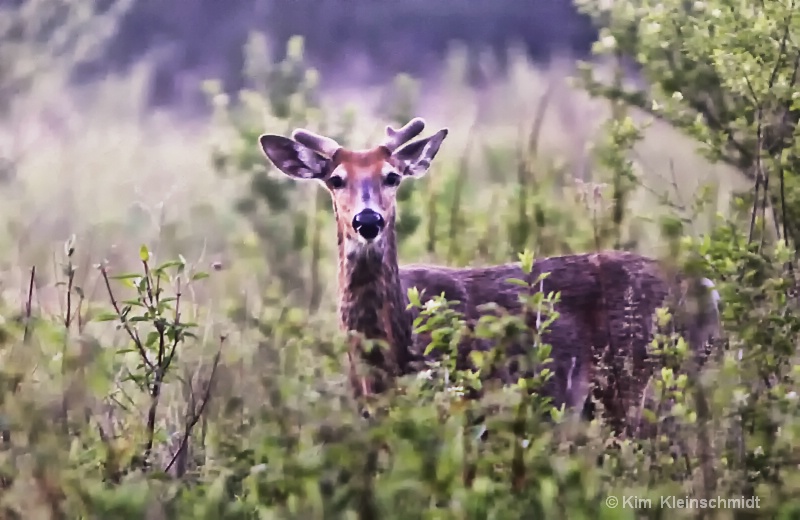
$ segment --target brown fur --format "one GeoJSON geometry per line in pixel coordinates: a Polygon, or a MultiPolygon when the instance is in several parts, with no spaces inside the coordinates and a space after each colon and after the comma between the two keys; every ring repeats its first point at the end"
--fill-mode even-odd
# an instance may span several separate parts
{"type": "MultiPolygon", "coordinates": [[[[679,278],[672,279],[657,261],[634,253],[610,251],[601,253],[570,255],[540,259],[534,265],[532,280],[544,271],[550,273],[543,283],[542,290],[560,292],[560,301],[556,306],[559,316],[542,338],[553,346],[551,366],[555,374],[544,389],[556,405],[583,406],[589,387],[594,398],[601,402],[612,427],[617,431],[630,430],[629,414],[638,410],[656,361],[648,350],[655,333],[654,314],[659,307],[668,306],[685,292],[684,285],[679,278]]],[[[465,302],[461,309],[472,321],[479,318],[478,307],[485,303],[494,302],[513,313],[522,311],[518,298],[521,288],[506,282],[508,278],[525,278],[519,264],[457,269],[422,266],[400,268],[401,285],[397,299],[412,285],[432,296],[444,291],[447,298],[465,302]]],[[[686,331],[691,344],[701,349],[716,331],[712,317],[693,312],[686,331]]],[[[428,338],[416,338],[411,347],[417,356],[427,344],[428,338]]],[[[500,372],[498,376],[507,383],[515,382],[519,374],[500,372]]],[[[516,345],[509,353],[520,356],[527,346],[516,345]]],[[[535,317],[530,317],[529,326],[535,327],[535,317]]],[[[482,348],[472,343],[463,348],[482,348]]]]}
{"type": "MultiPolygon", "coordinates": [[[[424,174],[448,131],[442,130],[433,136],[398,148],[421,131],[424,122],[414,120],[399,130],[387,128],[388,142],[369,150],[351,151],[343,149],[333,140],[302,130],[295,131],[295,142],[279,136],[262,136],[261,144],[268,158],[289,176],[322,181],[331,193],[337,223],[338,247],[339,320],[342,330],[357,333],[350,340],[351,383],[356,396],[384,392],[390,388],[395,377],[414,372],[441,354],[422,355],[431,338],[412,334],[412,322],[419,311],[407,311],[409,287],[423,291],[423,301],[443,293],[448,300],[459,300],[458,308],[473,326],[479,318],[479,306],[492,302],[513,313],[521,312],[519,286],[507,282],[508,278],[525,278],[519,263],[458,269],[423,265],[398,266],[395,231],[395,186],[386,183],[388,176],[400,174],[407,178],[424,174]],[[364,207],[376,208],[386,222],[379,239],[369,243],[362,242],[352,224],[354,215],[364,207]],[[385,348],[366,349],[363,339],[380,341],[385,348]],[[367,374],[360,373],[358,365],[366,365],[367,374]],[[342,180],[338,187],[332,183],[335,176],[342,180]]],[[[632,409],[640,408],[656,359],[647,351],[655,332],[653,317],[656,309],[664,305],[675,307],[686,298],[686,281],[664,269],[657,261],[634,253],[610,251],[538,259],[534,265],[533,280],[542,272],[550,273],[543,283],[543,292],[560,291],[560,302],[555,306],[560,315],[542,338],[551,345],[554,375],[544,390],[557,406],[580,407],[586,402],[589,392],[601,403],[614,430],[631,432],[635,422],[629,418],[632,409]]],[[[691,345],[701,347],[716,330],[706,302],[698,304],[684,321],[691,345]]],[[[464,342],[459,353],[460,364],[465,365],[472,349],[488,349],[492,346],[477,340],[464,342]]],[[[487,376],[511,383],[520,375],[512,366],[491,371],[487,376]]],[[[519,344],[510,348],[509,355],[524,354],[531,345],[519,344]]],[[[535,316],[528,316],[529,325],[535,326],[535,316]]]]}

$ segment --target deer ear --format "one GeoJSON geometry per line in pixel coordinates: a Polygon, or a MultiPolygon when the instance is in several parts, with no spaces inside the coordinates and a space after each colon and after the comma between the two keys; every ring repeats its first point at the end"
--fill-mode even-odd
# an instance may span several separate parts
{"type": "Polygon", "coordinates": [[[282,136],[266,134],[259,137],[260,145],[265,155],[278,169],[286,175],[296,179],[318,179],[326,176],[330,160],[307,147],[295,141],[282,136]]]}
{"type": "Polygon", "coordinates": [[[448,129],[442,129],[430,137],[409,143],[397,150],[393,155],[394,158],[403,175],[415,177],[423,176],[428,170],[432,161],[438,152],[441,145],[448,133],[448,129]]]}

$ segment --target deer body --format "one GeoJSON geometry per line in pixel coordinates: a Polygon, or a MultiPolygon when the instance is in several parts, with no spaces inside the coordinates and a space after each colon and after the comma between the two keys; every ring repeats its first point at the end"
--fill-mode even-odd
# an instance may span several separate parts
{"type": "MultiPolygon", "coordinates": [[[[550,273],[540,287],[543,292],[560,292],[560,301],[554,306],[560,315],[544,334],[542,340],[553,346],[549,368],[555,373],[544,389],[556,406],[583,407],[591,387],[611,418],[625,417],[629,405],[640,399],[651,372],[651,361],[646,350],[654,335],[653,317],[657,308],[665,304],[673,289],[667,282],[668,277],[655,260],[623,251],[553,257],[536,260],[532,276],[534,280],[542,272],[550,273]]],[[[471,320],[480,318],[479,306],[493,302],[514,314],[522,311],[518,293],[523,289],[506,281],[510,278],[525,278],[519,263],[498,266],[451,269],[423,266],[411,266],[400,269],[402,290],[414,286],[432,296],[444,292],[446,297],[464,302],[459,310],[471,320]]],[[[412,357],[420,355],[430,340],[426,336],[411,342],[412,357]]],[[[495,376],[507,383],[514,383],[519,376],[518,372],[501,372],[495,376]]],[[[529,345],[513,345],[508,354],[521,356],[529,345]]],[[[464,349],[491,347],[472,343],[464,349]]],[[[529,326],[535,327],[535,316],[530,316],[529,326]]]]}
{"type": "MultiPolygon", "coordinates": [[[[443,293],[448,300],[459,300],[458,310],[473,324],[479,317],[478,307],[491,302],[513,313],[522,310],[518,292],[525,289],[507,282],[508,278],[524,278],[520,264],[508,264],[485,267],[456,268],[422,265],[399,267],[395,233],[395,191],[402,180],[425,174],[448,132],[445,128],[430,137],[407,143],[422,131],[424,123],[419,117],[398,130],[387,127],[387,141],[371,150],[347,151],[331,139],[301,129],[294,131],[292,139],[274,135],[262,135],[259,142],[266,156],[281,172],[294,178],[320,181],[331,193],[337,225],[338,251],[339,319],[342,329],[360,334],[350,340],[351,383],[357,396],[387,391],[394,377],[420,370],[429,338],[413,334],[412,323],[418,311],[408,311],[408,289],[415,286],[423,295],[423,301],[443,293]],[[363,349],[361,339],[384,341],[389,349],[363,349]],[[356,368],[360,360],[371,369],[367,376],[359,375],[356,368]]],[[[557,405],[583,406],[591,389],[619,430],[626,427],[628,410],[642,398],[653,366],[647,348],[654,335],[653,314],[671,298],[685,294],[684,281],[662,269],[657,261],[634,253],[614,251],[537,259],[532,276],[548,271],[542,290],[562,293],[556,306],[559,316],[542,338],[552,346],[554,376],[545,390],[557,405]]],[[[713,335],[713,324],[706,318],[691,324],[690,336],[700,345],[713,335]]],[[[464,363],[470,350],[491,348],[483,342],[470,341],[461,346],[459,357],[464,363]]],[[[490,375],[508,382],[516,381],[516,373],[501,370],[490,375]]],[[[521,354],[530,345],[513,345],[509,354],[521,354]]]]}

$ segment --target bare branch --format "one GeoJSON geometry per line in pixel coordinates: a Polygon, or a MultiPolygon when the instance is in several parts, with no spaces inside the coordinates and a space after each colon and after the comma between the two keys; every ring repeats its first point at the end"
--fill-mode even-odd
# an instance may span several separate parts
{"type": "Polygon", "coordinates": [[[194,392],[192,391],[191,413],[187,413],[187,419],[181,441],[178,448],[165,468],[165,472],[169,472],[179,459],[183,457],[193,430],[199,421],[203,416],[210,400],[212,391],[224,344],[226,338],[223,335],[220,339],[220,345],[214,357],[208,381],[206,383],[202,400],[199,409],[195,407],[194,392]]]}

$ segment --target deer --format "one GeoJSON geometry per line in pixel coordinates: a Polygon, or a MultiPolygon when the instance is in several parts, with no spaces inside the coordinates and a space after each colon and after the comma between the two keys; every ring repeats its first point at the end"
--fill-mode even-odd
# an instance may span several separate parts
{"type": "MultiPolygon", "coordinates": [[[[442,294],[473,324],[479,317],[483,304],[492,303],[510,312],[521,312],[520,287],[506,280],[524,277],[520,262],[461,268],[421,264],[399,266],[395,225],[397,218],[396,192],[401,183],[425,176],[450,130],[443,128],[428,137],[415,140],[426,126],[424,118],[416,117],[400,128],[386,127],[384,140],[370,149],[346,149],[334,139],[297,127],[289,137],[265,133],[258,138],[261,150],[270,163],[290,179],[317,182],[330,193],[337,230],[338,270],[338,319],[341,330],[351,333],[348,352],[350,386],[357,399],[390,391],[396,378],[420,371],[426,362],[442,354],[424,352],[430,338],[413,331],[413,321],[420,311],[409,307],[408,289],[416,286],[423,302],[442,294]],[[364,340],[383,342],[388,348],[364,348],[364,340]]],[[[558,316],[541,338],[552,346],[552,374],[546,390],[555,404],[583,410],[592,398],[600,402],[615,431],[628,431],[632,423],[629,410],[644,400],[655,360],[647,351],[656,329],[654,314],[659,307],[698,294],[691,319],[685,320],[690,344],[698,351],[718,334],[717,315],[718,294],[710,280],[682,276],[650,257],[631,252],[612,250],[535,259],[533,276],[548,272],[539,290],[561,293],[556,305],[558,316]]],[[[465,360],[471,349],[486,349],[486,345],[466,341],[458,355],[465,360]]],[[[531,346],[522,344],[515,347],[521,353],[531,346]]],[[[488,377],[503,377],[502,370],[488,377]]]]}

